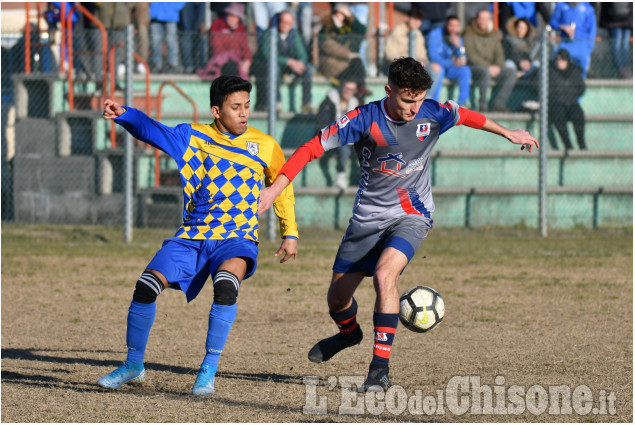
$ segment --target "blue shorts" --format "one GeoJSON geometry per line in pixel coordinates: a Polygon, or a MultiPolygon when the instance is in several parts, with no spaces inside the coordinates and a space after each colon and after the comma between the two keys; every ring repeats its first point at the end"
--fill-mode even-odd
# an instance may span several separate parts
{"type": "Polygon", "coordinates": [[[333,271],[340,273],[348,273],[365,272],[368,277],[374,275],[376,265],[384,249],[391,247],[401,251],[407,258],[409,262],[426,237],[432,225],[432,221],[425,218],[405,216],[379,227],[375,223],[369,224],[351,220],[337,253],[333,267],[333,271]]]}
{"type": "Polygon", "coordinates": [[[247,263],[247,270],[243,279],[247,279],[255,272],[257,265],[258,245],[253,241],[242,238],[231,238],[223,240],[192,240],[173,237],[165,240],[161,248],[147,266],[148,269],[157,270],[165,276],[172,288],[182,290],[185,294],[188,302],[192,301],[202,289],[208,277],[214,274],[223,261],[237,257],[243,258],[247,263]]]}

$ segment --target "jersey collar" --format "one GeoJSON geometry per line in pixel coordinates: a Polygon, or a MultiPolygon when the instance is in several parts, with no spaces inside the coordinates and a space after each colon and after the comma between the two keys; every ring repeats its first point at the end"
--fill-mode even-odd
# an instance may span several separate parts
{"type": "Polygon", "coordinates": [[[380,101],[381,109],[387,120],[388,120],[395,123],[401,124],[407,122],[404,120],[397,120],[391,117],[386,106],[386,105],[388,98],[386,97],[380,101]]]}

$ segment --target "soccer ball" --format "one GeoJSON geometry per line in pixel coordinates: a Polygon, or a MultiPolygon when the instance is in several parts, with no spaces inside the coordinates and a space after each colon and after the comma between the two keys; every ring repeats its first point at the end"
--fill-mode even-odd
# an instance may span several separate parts
{"type": "Polygon", "coordinates": [[[445,310],[444,302],[440,294],[431,288],[423,286],[416,286],[405,291],[400,298],[400,309],[399,316],[400,320],[405,327],[415,332],[426,332],[434,328],[437,324],[441,322],[444,316],[445,310]]]}

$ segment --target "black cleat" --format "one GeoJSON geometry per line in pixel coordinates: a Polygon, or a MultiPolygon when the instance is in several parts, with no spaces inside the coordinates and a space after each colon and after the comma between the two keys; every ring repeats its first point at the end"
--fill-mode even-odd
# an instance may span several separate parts
{"type": "Polygon", "coordinates": [[[368,376],[363,385],[359,388],[359,392],[385,391],[392,386],[392,384],[388,376],[389,371],[389,367],[375,367],[371,366],[369,370],[368,376]]]}
{"type": "Polygon", "coordinates": [[[328,338],[323,339],[313,346],[308,355],[309,360],[315,363],[320,363],[330,360],[334,355],[347,348],[360,344],[363,338],[363,334],[359,325],[358,325],[355,330],[348,335],[344,335],[339,333],[328,338]]]}

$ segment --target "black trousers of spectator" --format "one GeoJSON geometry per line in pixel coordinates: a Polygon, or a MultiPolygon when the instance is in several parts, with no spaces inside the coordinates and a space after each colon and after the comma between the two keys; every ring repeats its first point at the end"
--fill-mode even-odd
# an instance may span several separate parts
{"type": "Polygon", "coordinates": [[[498,93],[494,99],[491,99],[491,106],[492,110],[502,110],[506,109],[507,102],[512,92],[517,79],[516,70],[502,66],[501,72],[494,79],[490,74],[488,66],[470,66],[472,73],[473,86],[478,87],[480,92],[479,105],[479,111],[483,112],[488,110],[488,92],[493,80],[499,88],[498,93]]]}
{"type": "MultiPolygon", "coordinates": [[[[266,110],[268,106],[269,88],[269,84],[268,65],[257,63],[256,65],[252,64],[251,69],[256,81],[256,104],[253,110],[266,110]]],[[[293,86],[299,78],[301,79],[302,87],[302,106],[307,105],[311,103],[313,71],[310,64],[303,74],[299,75],[295,73],[288,67],[279,70],[277,82],[277,97],[280,102],[280,88],[282,84],[282,78],[285,74],[293,76],[293,86]]]]}
{"type": "MultiPolygon", "coordinates": [[[[565,149],[569,150],[573,148],[567,127],[567,122],[572,122],[576,136],[578,145],[581,150],[587,150],[584,136],[585,128],[585,117],[584,112],[578,102],[568,105],[553,101],[549,103],[549,121],[556,129],[564,145],[565,149]]],[[[551,145],[555,145],[555,140],[551,145]]]]}

